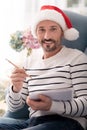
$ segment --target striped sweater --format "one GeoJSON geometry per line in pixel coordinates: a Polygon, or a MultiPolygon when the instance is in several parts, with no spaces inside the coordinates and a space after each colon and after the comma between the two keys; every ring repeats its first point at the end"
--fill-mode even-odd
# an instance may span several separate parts
{"type": "Polygon", "coordinates": [[[87,115],[87,56],[83,53],[80,51],[75,49],[71,49],[64,46],[59,53],[51,57],[46,59],[42,59],[41,56],[42,55],[38,55],[38,59],[35,59],[37,56],[33,58],[32,59],[27,68],[25,68],[26,72],[30,74],[32,77],[32,79],[26,79],[26,81],[24,81],[24,84],[22,89],[21,92],[17,93],[14,93],[11,88],[7,96],[7,102],[8,106],[11,111],[14,111],[22,107],[24,104],[26,100],[26,97],[30,94],[28,93],[32,94],[39,91],[39,92],[44,91],[50,91],[55,90],[57,91],[61,89],[65,89],[72,88],[73,92],[74,92],[73,97],[73,99],[69,101],[62,101],[64,100],[57,101],[53,100],[52,103],[52,105],[49,111],[36,111],[32,110],[29,106],[30,116],[30,117],[34,116],[38,116],[52,114],[58,114],[72,118],[78,117],[82,117],[87,115]]]}

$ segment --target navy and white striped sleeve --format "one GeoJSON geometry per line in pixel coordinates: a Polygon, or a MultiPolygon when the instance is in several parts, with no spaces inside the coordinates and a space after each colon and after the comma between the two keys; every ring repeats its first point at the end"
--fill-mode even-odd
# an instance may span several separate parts
{"type": "Polygon", "coordinates": [[[82,54],[83,55],[80,55],[77,59],[76,58],[73,62],[70,68],[71,68],[71,76],[72,84],[74,91],[74,96],[72,101],[68,101],[62,102],[64,101],[56,102],[54,100],[50,111],[58,113],[58,114],[69,115],[73,117],[78,116],[83,116],[87,115],[87,56],[86,56],[82,54]]]}
{"type": "Polygon", "coordinates": [[[25,81],[21,90],[19,93],[16,93],[12,91],[12,85],[10,88],[8,94],[7,92],[6,101],[7,105],[9,110],[11,111],[15,111],[21,108],[22,108],[26,101],[26,96],[27,98],[28,94],[27,81],[25,81]]]}

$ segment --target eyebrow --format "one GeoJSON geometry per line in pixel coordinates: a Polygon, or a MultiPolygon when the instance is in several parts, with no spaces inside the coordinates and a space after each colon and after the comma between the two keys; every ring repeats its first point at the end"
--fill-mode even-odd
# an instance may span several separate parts
{"type": "MultiPolygon", "coordinates": [[[[56,28],[58,27],[56,25],[53,25],[49,27],[56,28]]],[[[39,26],[39,28],[44,28],[44,26],[39,26]]]]}

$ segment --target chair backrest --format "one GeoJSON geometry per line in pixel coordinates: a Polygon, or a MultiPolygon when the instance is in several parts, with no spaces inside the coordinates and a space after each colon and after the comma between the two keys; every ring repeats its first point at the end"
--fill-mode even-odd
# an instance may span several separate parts
{"type": "Polygon", "coordinates": [[[63,42],[63,44],[67,46],[68,47],[75,48],[80,50],[84,52],[85,52],[85,51],[87,47],[87,16],[81,15],[80,14],[69,11],[64,11],[69,17],[72,22],[73,26],[74,27],[79,31],[80,35],[80,36],[77,40],[73,41],[68,41],[64,39],[63,42]]]}

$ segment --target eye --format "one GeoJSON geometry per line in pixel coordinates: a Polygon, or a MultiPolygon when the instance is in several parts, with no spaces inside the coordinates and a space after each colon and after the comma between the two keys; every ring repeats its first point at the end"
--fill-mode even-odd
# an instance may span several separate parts
{"type": "Polygon", "coordinates": [[[37,31],[40,33],[45,32],[45,29],[43,28],[39,28],[37,31]]]}
{"type": "Polygon", "coordinates": [[[39,30],[42,32],[44,32],[46,30],[42,28],[42,29],[39,30]]]}
{"type": "Polygon", "coordinates": [[[58,30],[57,29],[56,27],[53,27],[49,30],[54,31],[58,30]]]}

